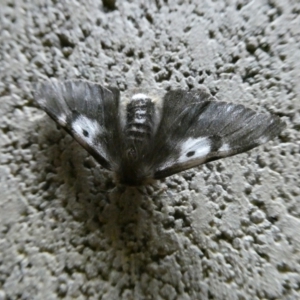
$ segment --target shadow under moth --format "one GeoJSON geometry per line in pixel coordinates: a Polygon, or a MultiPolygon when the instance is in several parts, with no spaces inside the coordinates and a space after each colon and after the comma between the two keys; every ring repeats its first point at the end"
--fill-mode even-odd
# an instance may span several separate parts
{"type": "Polygon", "coordinates": [[[105,168],[113,172],[118,183],[135,186],[149,183],[154,179],[160,179],[207,162],[245,152],[278,136],[285,126],[277,115],[258,113],[241,105],[219,101],[212,97],[204,87],[196,91],[175,90],[171,91],[144,89],[129,90],[121,94],[117,88],[80,80],[68,81],[60,81],[52,79],[38,85],[35,95],[35,99],[39,106],[55,121],[60,125],[100,163],[105,168]]]}

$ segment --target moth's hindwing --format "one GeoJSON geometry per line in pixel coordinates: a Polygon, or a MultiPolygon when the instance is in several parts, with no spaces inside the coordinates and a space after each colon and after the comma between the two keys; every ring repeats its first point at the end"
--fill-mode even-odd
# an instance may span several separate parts
{"type": "Polygon", "coordinates": [[[116,151],[119,142],[118,133],[119,128],[115,118],[118,116],[119,92],[116,88],[107,88],[100,85],[85,81],[70,81],[60,82],[53,79],[48,82],[39,85],[35,94],[35,100],[39,105],[47,114],[64,128],[104,167],[108,169],[113,169],[112,162],[116,160],[117,155],[116,151]]]}

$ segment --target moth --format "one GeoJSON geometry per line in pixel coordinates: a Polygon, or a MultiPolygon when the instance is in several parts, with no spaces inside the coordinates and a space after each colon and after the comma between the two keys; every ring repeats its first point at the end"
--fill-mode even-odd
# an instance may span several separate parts
{"type": "Polygon", "coordinates": [[[105,168],[113,172],[118,183],[127,185],[136,186],[150,183],[154,179],[160,179],[214,160],[235,155],[249,150],[278,136],[285,126],[277,115],[258,113],[242,105],[218,101],[204,87],[196,91],[174,90],[169,91],[149,89],[128,90],[122,94],[116,87],[105,86],[92,82],[79,80],[69,81],[59,81],[53,78],[47,82],[39,84],[35,93],[35,99],[39,106],[56,122],[60,125],[105,168]]]}

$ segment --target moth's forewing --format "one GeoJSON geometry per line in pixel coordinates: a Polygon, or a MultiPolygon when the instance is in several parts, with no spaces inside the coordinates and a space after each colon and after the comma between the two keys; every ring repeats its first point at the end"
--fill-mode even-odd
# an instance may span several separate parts
{"type": "Polygon", "coordinates": [[[217,101],[204,91],[198,92],[198,96],[195,92],[187,92],[179,91],[167,93],[165,97],[161,123],[155,141],[155,147],[158,155],[152,157],[155,166],[155,172],[154,177],[159,179],[213,160],[230,156],[247,151],[276,137],[282,131],[285,126],[279,117],[275,115],[258,113],[241,105],[237,105],[230,103],[217,101]]]}
{"type": "Polygon", "coordinates": [[[119,141],[119,124],[116,119],[118,115],[119,95],[119,90],[113,88],[109,88],[86,81],[67,81],[61,82],[53,79],[49,81],[39,85],[35,94],[35,100],[44,111],[53,119],[69,132],[97,161],[104,167],[110,170],[114,169],[113,162],[117,161],[119,154],[117,150],[120,148],[119,141]]]}

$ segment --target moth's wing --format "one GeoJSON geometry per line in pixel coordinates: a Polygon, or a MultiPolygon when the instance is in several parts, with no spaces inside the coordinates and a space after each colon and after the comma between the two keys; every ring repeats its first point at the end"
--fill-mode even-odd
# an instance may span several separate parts
{"type": "Polygon", "coordinates": [[[234,155],[243,152],[247,151],[276,137],[282,130],[285,126],[278,116],[267,114],[258,113],[241,105],[217,101],[204,89],[196,92],[174,91],[169,92],[164,95],[161,121],[155,139],[154,151],[155,155],[151,157],[152,167],[155,171],[154,178],[163,178],[179,172],[213,160],[234,155]]]}
{"type": "Polygon", "coordinates": [[[54,79],[38,85],[35,95],[35,99],[39,106],[54,120],[59,124],[77,140],[102,166],[110,170],[113,168],[112,164],[117,156],[116,149],[118,149],[118,123],[116,119],[118,116],[119,94],[119,90],[115,88],[107,88],[91,82],[78,80],[61,82],[54,79]]]}

